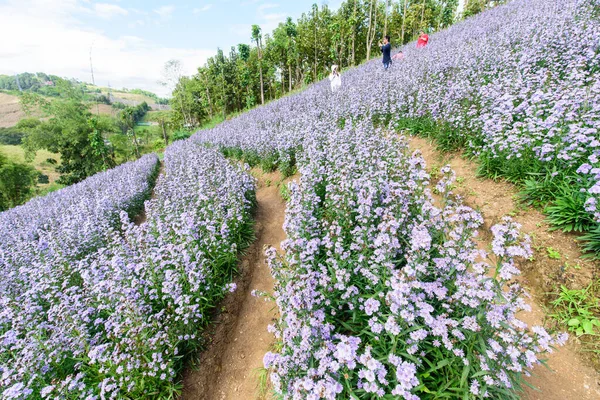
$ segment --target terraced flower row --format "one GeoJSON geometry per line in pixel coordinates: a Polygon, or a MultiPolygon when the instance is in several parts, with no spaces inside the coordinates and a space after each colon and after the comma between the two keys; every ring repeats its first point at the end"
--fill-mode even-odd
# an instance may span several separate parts
{"type": "MultiPolygon", "coordinates": [[[[177,390],[175,378],[180,369],[183,355],[197,345],[199,329],[209,321],[208,314],[226,291],[237,262],[238,251],[252,238],[251,210],[254,202],[254,181],[244,170],[232,165],[219,154],[186,141],[169,146],[165,155],[164,174],[156,185],[154,198],[146,203],[146,221],[138,226],[131,222],[125,210],[120,213],[120,226],[105,232],[106,242],[77,259],[67,258],[37,240],[34,245],[45,249],[39,263],[30,265],[19,264],[17,259],[5,260],[4,267],[25,290],[16,292],[1,282],[2,308],[0,312],[0,359],[2,398],[167,398],[177,390]]],[[[111,183],[118,188],[121,184],[114,175],[111,183]]],[[[124,175],[124,187],[130,178],[124,175]]]]}
{"type": "Polygon", "coordinates": [[[343,87],[333,95],[326,81],[315,85],[303,92],[259,108],[207,131],[199,132],[194,139],[219,145],[229,154],[243,156],[248,161],[272,168],[279,167],[287,171],[304,145],[316,132],[361,120],[369,120],[376,124],[431,136],[446,150],[464,148],[481,163],[481,172],[492,177],[503,177],[524,185],[524,198],[531,203],[550,207],[546,210],[553,223],[566,230],[587,231],[598,225],[598,237],[588,236],[593,243],[587,248],[600,256],[600,49],[600,3],[596,0],[517,0],[495,8],[431,36],[430,44],[425,49],[405,48],[405,58],[384,72],[378,59],[343,74],[343,87]]]}
{"type": "Polygon", "coordinates": [[[24,205],[16,207],[0,214],[0,235],[2,239],[0,246],[0,271],[6,276],[13,265],[26,265],[46,251],[61,255],[69,259],[74,259],[106,243],[106,236],[109,230],[119,225],[119,212],[125,211],[132,216],[137,214],[143,207],[143,203],[149,196],[158,173],[159,161],[157,155],[145,155],[140,160],[127,163],[102,173],[97,174],[79,183],[41,197],[35,198],[24,205]]]}
{"type": "Polygon", "coordinates": [[[442,208],[435,207],[428,185],[429,177],[419,154],[409,155],[404,143],[372,133],[368,124],[359,124],[358,128],[335,131],[321,139],[306,141],[300,169],[300,184],[291,184],[291,197],[286,215],[285,228],[288,238],[282,246],[286,253],[284,259],[277,258],[274,248],[268,251],[270,267],[277,282],[275,295],[281,316],[273,329],[280,343],[278,352],[266,354],[264,361],[278,396],[286,399],[387,398],[415,399],[424,398],[489,398],[516,399],[524,376],[539,362],[538,357],[566,340],[566,336],[552,337],[541,327],[529,328],[515,316],[519,311],[527,309],[522,290],[510,279],[519,272],[515,264],[516,257],[528,257],[531,253],[528,239],[519,234],[518,226],[508,219],[494,228],[493,254],[487,254],[476,247],[477,229],[482,223],[481,215],[452,198],[450,190],[453,177],[449,168],[443,169],[447,176],[436,185],[442,208]]]}

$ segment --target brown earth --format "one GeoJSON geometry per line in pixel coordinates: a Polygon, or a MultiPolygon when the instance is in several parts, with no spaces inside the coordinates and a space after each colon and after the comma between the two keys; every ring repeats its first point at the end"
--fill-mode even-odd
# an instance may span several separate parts
{"type": "MultiPolygon", "coordinates": [[[[4,93],[0,93],[0,128],[3,128],[15,126],[21,119],[27,118],[26,114],[23,110],[21,106],[19,97],[4,93]]],[[[112,106],[104,104],[92,104],[89,108],[92,113],[96,114],[105,115],[114,116],[116,113],[112,106]]],[[[42,112],[33,112],[33,116],[38,117],[42,116],[42,112]]]]}
{"type": "Polygon", "coordinates": [[[102,115],[114,116],[116,115],[116,111],[111,105],[103,104],[92,104],[89,109],[92,114],[97,115],[97,114],[102,115]]]}
{"type": "Polygon", "coordinates": [[[280,252],[280,242],[286,238],[283,228],[285,204],[280,195],[276,182],[280,182],[281,178],[278,172],[268,174],[252,171],[259,179],[256,193],[258,205],[255,218],[255,228],[256,240],[242,259],[239,274],[236,280],[237,290],[226,298],[220,307],[220,312],[204,337],[209,341],[206,350],[201,354],[196,362],[197,368],[188,370],[184,373],[182,399],[191,400],[213,400],[254,399],[258,397],[259,372],[263,366],[263,357],[272,347],[274,340],[273,335],[267,331],[267,326],[277,318],[276,307],[273,302],[252,295],[252,291],[256,290],[272,294],[274,282],[265,260],[264,246],[273,246],[280,252]]]}
{"type": "MultiPolygon", "coordinates": [[[[488,228],[499,222],[504,215],[511,215],[517,223],[523,224],[522,230],[532,237],[535,259],[521,263],[520,267],[523,272],[520,282],[532,296],[530,303],[533,311],[518,316],[530,325],[542,325],[548,320],[543,308],[547,298],[546,294],[555,289],[557,284],[566,284],[572,288],[582,287],[588,284],[598,272],[600,266],[596,263],[581,259],[581,253],[574,240],[575,236],[556,231],[550,231],[543,214],[537,210],[521,207],[516,200],[517,188],[510,183],[476,178],[477,165],[455,154],[445,154],[438,152],[432,144],[421,138],[413,137],[409,139],[411,148],[420,150],[428,165],[432,176],[441,167],[449,163],[457,175],[457,186],[454,192],[462,196],[466,204],[481,212],[484,219],[484,225],[482,229],[482,247],[489,248],[491,236],[488,228]],[[556,260],[548,257],[548,246],[560,253],[562,259],[556,260]],[[566,268],[566,263],[579,266],[579,269],[566,268]]],[[[577,339],[571,335],[569,343],[548,356],[548,368],[540,366],[534,369],[533,376],[526,380],[540,390],[527,389],[522,398],[528,400],[589,400],[600,399],[600,376],[581,353],[577,339]]]]}
{"type": "Polygon", "coordinates": [[[26,117],[26,115],[22,109],[20,102],[19,97],[3,93],[0,93],[0,128],[3,128],[15,126],[20,120],[26,117]]]}
{"type": "MultiPolygon", "coordinates": [[[[152,187],[151,194],[149,199],[152,200],[156,198],[156,194],[155,190],[157,185],[159,181],[164,175],[164,163],[159,160],[159,168],[156,179],[154,182],[154,186],[152,187]]],[[[132,222],[136,225],[139,226],[147,221],[147,217],[145,205],[144,205],[139,213],[134,217],[132,222]]]]}

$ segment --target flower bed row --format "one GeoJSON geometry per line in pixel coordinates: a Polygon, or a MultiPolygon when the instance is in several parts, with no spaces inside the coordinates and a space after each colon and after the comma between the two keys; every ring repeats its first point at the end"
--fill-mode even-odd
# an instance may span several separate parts
{"type": "Polygon", "coordinates": [[[271,379],[279,396],[286,399],[387,398],[490,398],[517,399],[525,375],[539,362],[538,356],[567,340],[564,336],[552,337],[541,327],[529,328],[515,316],[527,307],[522,290],[510,280],[517,273],[515,258],[530,256],[528,239],[520,235],[516,224],[508,220],[494,227],[493,255],[477,249],[475,240],[482,216],[454,200],[449,191],[452,181],[451,172],[435,186],[444,206],[437,208],[433,204],[423,160],[418,154],[409,156],[403,143],[372,134],[367,125],[336,132],[323,139],[305,143],[305,156],[300,162],[300,184],[291,184],[291,198],[286,215],[285,228],[288,238],[282,246],[286,253],[285,259],[278,258],[273,248],[268,251],[270,268],[277,281],[275,295],[281,316],[273,329],[280,342],[279,351],[265,355],[265,366],[271,370],[271,379]]]}
{"type": "Polygon", "coordinates": [[[0,315],[0,383],[3,398],[78,398],[99,399],[134,398],[170,398],[179,389],[176,380],[184,356],[198,342],[197,333],[210,319],[208,314],[226,291],[237,263],[238,252],[252,239],[251,213],[254,202],[254,180],[240,167],[232,165],[219,154],[189,142],[179,142],[166,149],[163,173],[155,189],[155,198],[145,203],[147,220],[139,226],[132,223],[124,210],[120,216],[122,226],[109,232],[107,244],[72,263],[52,253],[52,267],[41,274],[28,276],[27,291],[18,295],[3,291],[0,315]]]}
{"type": "Polygon", "coordinates": [[[19,247],[28,242],[36,242],[42,247],[55,247],[52,251],[61,253],[69,257],[75,257],[105,243],[106,235],[109,229],[119,225],[119,212],[124,211],[133,216],[142,210],[144,201],[149,197],[158,172],[159,160],[155,154],[147,155],[136,161],[123,164],[113,169],[95,175],[79,183],[51,193],[45,196],[35,198],[25,204],[0,213],[0,235],[3,239],[0,245],[0,262],[7,257],[23,252],[19,247]]]}
{"type": "MultiPolygon", "coordinates": [[[[212,143],[251,162],[259,160],[268,167],[283,166],[286,171],[316,131],[331,130],[342,124],[362,120],[432,136],[447,150],[464,148],[481,162],[481,172],[493,177],[504,177],[524,185],[526,200],[534,204],[549,205],[547,212],[552,222],[565,230],[584,231],[593,230],[600,221],[600,121],[600,24],[598,0],[517,0],[483,13],[431,36],[430,44],[425,49],[405,48],[405,58],[384,72],[379,59],[348,71],[343,76],[343,87],[332,95],[327,82],[319,83],[302,92],[258,108],[209,130],[198,132],[194,140],[212,143]]],[[[600,255],[600,225],[596,236],[590,235],[587,249],[600,255]]]]}

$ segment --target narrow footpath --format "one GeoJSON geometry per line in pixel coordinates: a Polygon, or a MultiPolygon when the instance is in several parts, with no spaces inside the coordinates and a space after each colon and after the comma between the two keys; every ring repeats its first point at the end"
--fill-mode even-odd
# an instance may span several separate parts
{"type": "MultiPolygon", "coordinates": [[[[532,311],[528,313],[523,313],[518,317],[530,325],[543,325],[546,315],[542,307],[544,294],[552,290],[554,284],[568,284],[572,286],[583,286],[593,279],[593,272],[598,270],[598,264],[581,258],[581,254],[574,240],[574,236],[557,231],[550,231],[543,214],[533,209],[520,207],[515,198],[518,189],[509,183],[476,177],[477,165],[457,155],[444,154],[436,150],[434,146],[426,140],[418,137],[410,137],[410,147],[414,150],[420,150],[426,161],[429,172],[435,171],[447,164],[451,166],[457,177],[455,193],[460,194],[467,205],[479,211],[484,219],[484,225],[481,229],[480,246],[486,250],[490,247],[492,237],[489,228],[499,222],[504,215],[511,215],[516,222],[522,224],[522,230],[532,237],[532,246],[535,252],[533,261],[525,261],[520,266],[522,273],[520,282],[532,296],[530,303],[532,311]],[[545,251],[550,246],[561,254],[561,260],[550,259],[545,251]],[[580,266],[580,270],[565,272],[564,264],[567,260],[580,266]]],[[[548,368],[537,366],[526,381],[540,390],[527,389],[521,399],[526,400],[600,400],[600,375],[590,365],[579,350],[576,339],[571,336],[568,344],[548,356],[548,368]]]]}
{"type": "Polygon", "coordinates": [[[207,332],[209,343],[197,362],[197,368],[189,369],[184,375],[183,400],[215,400],[254,399],[258,398],[259,372],[263,365],[263,356],[272,348],[274,337],[266,329],[277,317],[276,307],[273,302],[251,295],[254,290],[265,292],[272,294],[274,282],[265,260],[264,246],[273,246],[280,252],[280,244],[286,237],[283,229],[285,206],[276,183],[282,180],[278,172],[267,174],[254,170],[254,174],[258,177],[256,197],[258,204],[255,219],[255,227],[256,241],[247,251],[240,264],[240,272],[236,280],[237,290],[226,298],[220,306],[220,313],[207,332]]]}

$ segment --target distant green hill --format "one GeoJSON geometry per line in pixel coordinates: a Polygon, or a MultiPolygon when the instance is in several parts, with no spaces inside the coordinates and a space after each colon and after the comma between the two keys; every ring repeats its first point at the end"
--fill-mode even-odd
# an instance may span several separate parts
{"type": "Polygon", "coordinates": [[[159,98],[156,94],[142,89],[114,89],[92,85],[75,79],[62,78],[55,75],[50,75],[42,72],[34,73],[25,72],[13,75],[4,75],[0,74],[0,91],[11,93],[20,92],[31,92],[46,96],[53,97],[59,96],[59,91],[56,87],[61,84],[71,86],[75,89],[80,90],[85,100],[92,101],[108,104],[116,102],[122,102],[128,105],[136,105],[145,101],[149,104],[168,104],[168,99],[159,98]]]}

